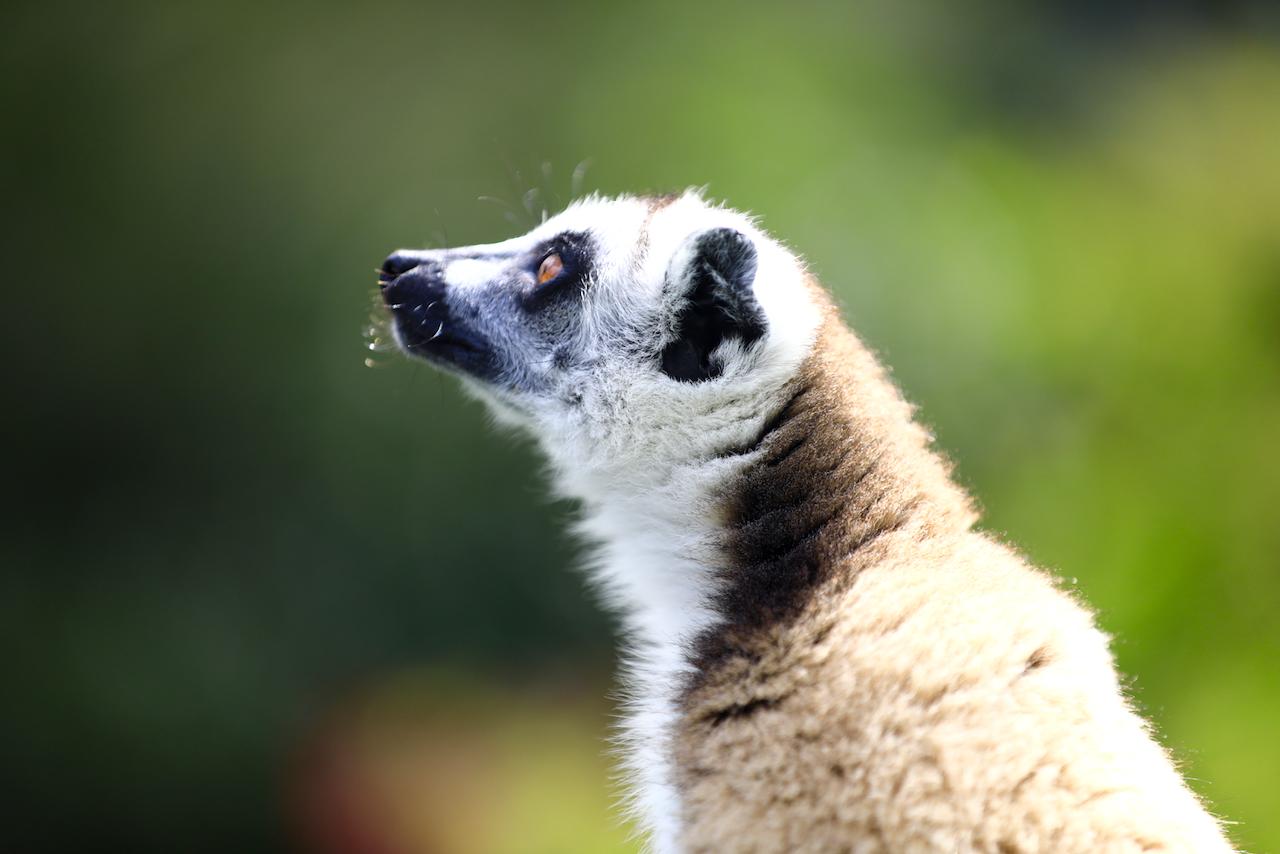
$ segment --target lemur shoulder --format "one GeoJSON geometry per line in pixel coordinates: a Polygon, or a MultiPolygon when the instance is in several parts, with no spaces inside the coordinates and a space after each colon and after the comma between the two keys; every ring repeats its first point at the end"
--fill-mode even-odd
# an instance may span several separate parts
{"type": "Polygon", "coordinates": [[[393,253],[382,266],[381,286],[399,345],[455,374],[504,421],[531,431],[551,462],[556,488],[582,502],[580,532],[593,546],[592,573],[624,620],[627,712],[622,734],[635,817],[658,852],[1101,851],[1229,851],[1229,842],[1122,694],[1106,638],[1076,598],[1008,547],[975,529],[976,513],[902,396],[799,259],[744,216],[690,192],[674,197],[587,198],[522,236],[498,244],[393,253]]]}

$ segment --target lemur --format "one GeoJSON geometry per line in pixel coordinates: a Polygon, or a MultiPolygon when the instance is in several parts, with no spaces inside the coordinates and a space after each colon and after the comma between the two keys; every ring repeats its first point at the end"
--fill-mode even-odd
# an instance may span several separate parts
{"type": "Polygon", "coordinates": [[[1231,845],[1123,695],[1104,633],[1073,595],[1002,542],[973,528],[978,516],[910,406],[801,261],[746,216],[689,191],[675,196],[586,197],[521,237],[490,245],[392,253],[380,267],[380,288],[399,347],[456,375],[501,421],[531,431],[550,462],[555,488],[581,502],[580,532],[593,547],[592,574],[624,622],[626,708],[621,738],[634,815],[654,852],[982,852],[1229,851],[1231,845]]]}

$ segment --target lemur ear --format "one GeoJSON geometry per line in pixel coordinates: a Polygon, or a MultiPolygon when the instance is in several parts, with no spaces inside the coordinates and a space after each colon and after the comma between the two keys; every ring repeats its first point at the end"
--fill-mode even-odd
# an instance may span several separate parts
{"type": "Polygon", "coordinates": [[[725,339],[737,338],[746,346],[762,337],[766,329],[765,316],[753,293],[757,264],[757,250],[748,236],[732,228],[714,228],[692,235],[676,253],[667,275],[667,287],[672,290],[677,309],[674,321],[675,340],[665,347],[661,356],[662,371],[676,380],[695,382],[711,379],[721,374],[722,366],[711,359],[712,355],[725,339]]]}

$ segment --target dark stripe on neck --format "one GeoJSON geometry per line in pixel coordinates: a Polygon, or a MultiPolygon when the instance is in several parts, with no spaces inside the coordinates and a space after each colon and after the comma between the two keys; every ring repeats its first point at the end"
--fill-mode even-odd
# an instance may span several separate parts
{"type": "Polygon", "coordinates": [[[798,377],[785,404],[741,453],[759,452],[759,457],[726,491],[722,545],[727,561],[715,607],[723,621],[698,640],[691,657],[698,673],[705,675],[731,656],[755,658],[770,627],[798,616],[817,591],[853,582],[869,544],[909,524],[922,500],[921,493],[897,477],[895,456],[858,421],[839,377],[824,376],[817,367],[807,366],[798,377]]]}

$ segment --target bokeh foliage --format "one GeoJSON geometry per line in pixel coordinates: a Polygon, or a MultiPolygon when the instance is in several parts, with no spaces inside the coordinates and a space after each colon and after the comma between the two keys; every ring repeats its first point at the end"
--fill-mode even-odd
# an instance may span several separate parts
{"type": "Polygon", "coordinates": [[[586,4],[485,0],[464,4],[41,3],[5,12],[1,179],[7,206],[6,510],[0,549],[0,622],[12,669],[0,723],[0,763],[15,850],[278,850],[303,844],[317,743],[394,757],[381,740],[401,732],[416,773],[378,765],[377,780],[452,780],[459,767],[488,769],[508,783],[423,789],[424,815],[486,817],[475,851],[599,851],[626,845],[608,821],[601,756],[611,632],[572,571],[574,547],[560,531],[573,508],[546,501],[531,451],[483,428],[484,415],[431,370],[395,360],[367,369],[361,334],[376,264],[392,247],[502,239],[568,199],[574,167],[588,160],[587,190],[665,190],[703,184],[804,252],[864,336],[883,354],[988,512],[986,523],[1068,578],[1098,610],[1137,698],[1217,810],[1239,822],[1237,841],[1253,850],[1280,850],[1274,783],[1279,762],[1280,438],[1280,60],[1270,4],[1128,3],[586,4]],[[465,731],[461,763],[426,748],[465,731]]]}

